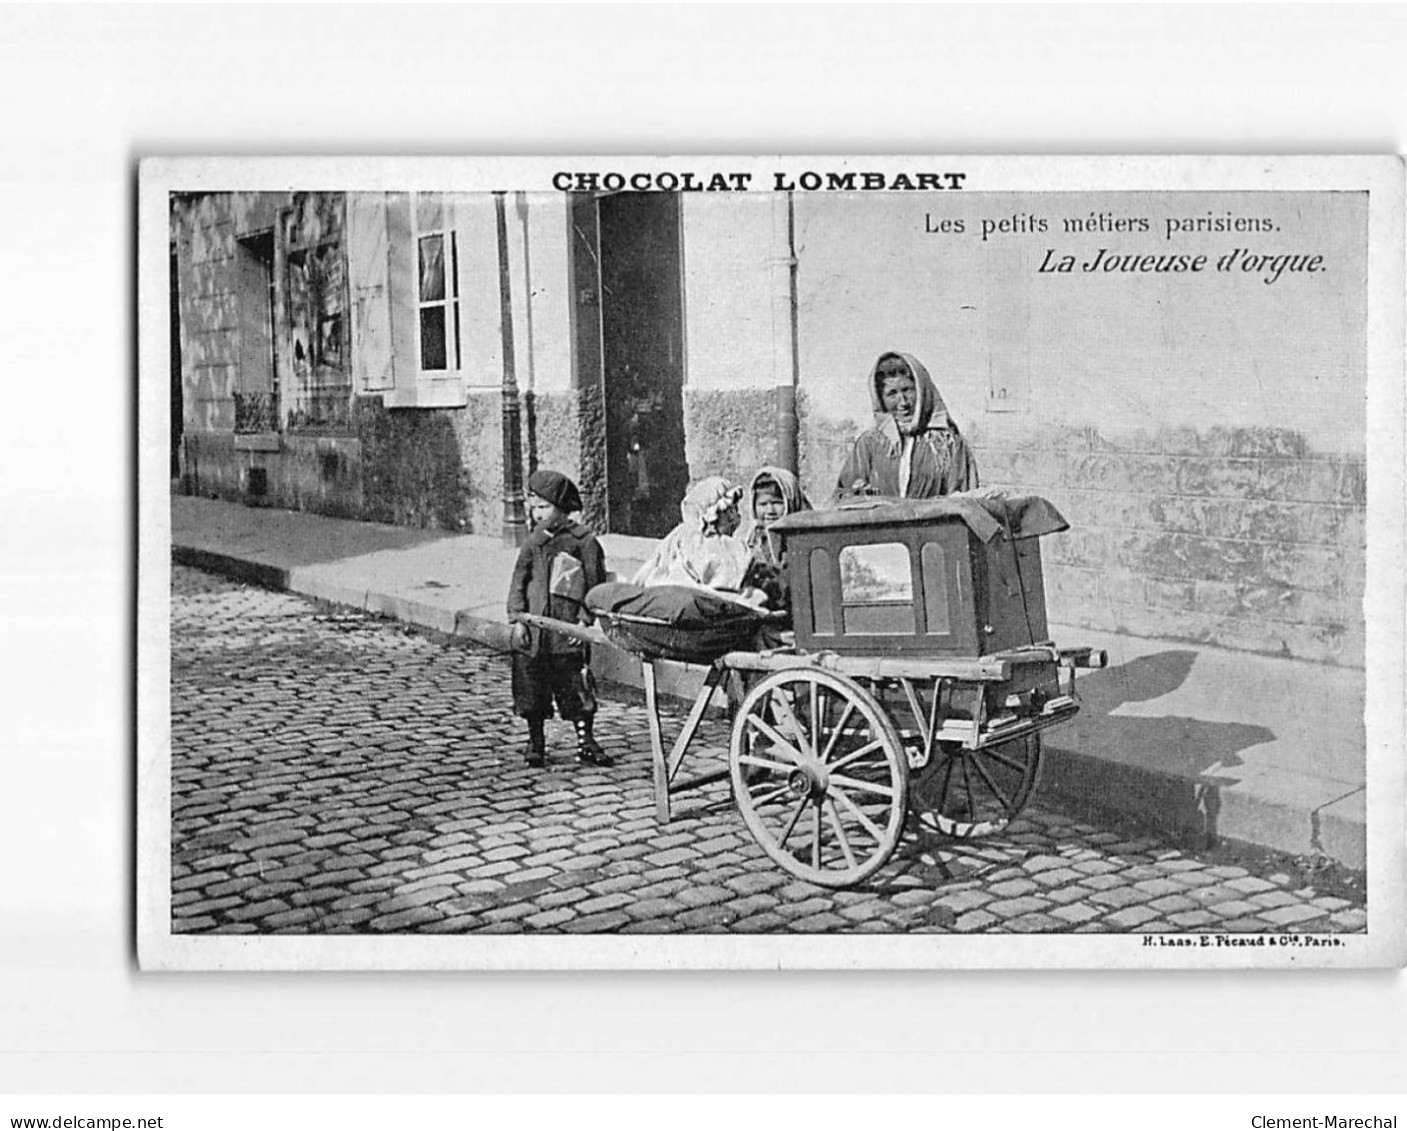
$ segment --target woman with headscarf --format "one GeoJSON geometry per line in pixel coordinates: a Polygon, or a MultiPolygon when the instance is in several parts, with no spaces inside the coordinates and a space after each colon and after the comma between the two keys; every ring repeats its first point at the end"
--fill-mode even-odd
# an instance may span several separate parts
{"type": "Polygon", "coordinates": [[[840,474],[836,495],[842,500],[862,494],[904,498],[933,498],[979,487],[977,467],[969,447],[951,418],[925,366],[910,354],[889,351],[880,356],[870,376],[870,395],[876,418],[875,427],[861,434],[840,474]]]}
{"type": "Polygon", "coordinates": [[[769,605],[774,608],[788,608],[790,603],[784,570],[783,540],[770,532],[771,525],[787,515],[812,509],[795,475],[784,469],[773,466],[763,466],[752,478],[746,496],[750,522],[742,536],[752,558],[750,581],[767,593],[769,605]]]}
{"type": "Polygon", "coordinates": [[[703,479],[687,492],[680,506],[683,521],[660,542],[652,556],[633,577],[633,583],[640,586],[683,585],[735,592],[742,591],[751,558],[746,545],[736,535],[740,520],[738,505],[743,491],[719,475],[703,479]]]}

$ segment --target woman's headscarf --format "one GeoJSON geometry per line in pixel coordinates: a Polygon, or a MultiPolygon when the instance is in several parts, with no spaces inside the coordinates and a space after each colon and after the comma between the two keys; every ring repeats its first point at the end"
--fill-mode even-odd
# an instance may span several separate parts
{"type": "Polygon", "coordinates": [[[925,366],[915,356],[899,351],[887,351],[877,359],[870,374],[870,387],[872,407],[876,415],[876,426],[890,444],[891,453],[896,456],[901,446],[901,435],[918,435],[930,432],[958,431],[956,424],[950,419],[946,406],[925,366]],[[907,425],[902,425],[884,408],[879,370],[880,365],[889,358],[898,358],[904,361],[910,370],[916,390],[916,403],[913,418],[907,425]]]}
{"type": "Polygon", "coordinates": [[[704,478],[687,492],[680,506],[683,521],[663,539],[652,556],[631,580],[637,585],[690,585],[722,590],[741,590],[751,555],[745,544],[737,537],[720,533],[717,527],[718,516],[739,502],[742,491],[721,476],[704,478]]]}
{"type": "Polygon", "coordinates": [[[746,495],[747,503],[748,526],[743,534],[743,540],[752,549],[759,549],[765,536],[770,556],[775,559],[777,555],[777,547],[771,536],[759,522],[755,509],[756,494],[760,486],[771,485],[776,487],[782,498],[784,509],[783,516],[813,509],[802,489],[796,476],[787,470],[769,465],[761,468],[753,476],[746,495]]]}

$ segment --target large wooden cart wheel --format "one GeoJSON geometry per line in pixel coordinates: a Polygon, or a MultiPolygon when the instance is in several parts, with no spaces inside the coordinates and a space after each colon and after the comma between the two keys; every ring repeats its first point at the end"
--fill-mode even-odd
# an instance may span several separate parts
{"type": "Polygon", "coordinates": [[[899,842],[907,812],[908,769],[899,734],[872,695],[854,680],[827,671],[801,668],[773,672],[758,682],[744,698],[734,719],[729,764],[735,799],[747,827],[765,852],[792,875],[826,887],[846,887],[865,880],[885,864],[899,842]]]}
{"type": "Polygon", "coordinates": [[[969,751],[954,744],[939,743],[928,766],[911,786],[911,798],[920,823],[952,838],[967,839],[991,835],[1005,829],[1025,807],[1037,782],[1041,758],[1041,739],[1038,731],[1023,738],[992,747],[969,751]]]}

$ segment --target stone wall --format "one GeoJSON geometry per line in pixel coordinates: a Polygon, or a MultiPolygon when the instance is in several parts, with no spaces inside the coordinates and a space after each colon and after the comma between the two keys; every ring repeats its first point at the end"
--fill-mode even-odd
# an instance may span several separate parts
{"type": "Polygon", "coordinates": [[[837,419],[816,411],[815,401],[803,387],[797,394],[797,412],[800,436],[799,449],[799,470],[803,489],[816,507],[827,505],[835,491],[839,473],[853,447],[856,436],[867,426],[868,422],[857,423],[847,419],[837,419]]]}
{"type": "Polygon", "coordinates": [[[523,397],[523,449],[526,474],[539,467],[557,470],[579,481],[583,475],[582,425],[578,417],[575,394],[569,393],[539,394],[523,397]]]}
{"type": "MultiPolygon", "coordinates": [[[[184,409],[183,478],[187,491],[206,496],[411,526],[498,534],[503,525],[502,404],[497,387],[473,391],[462,409],[385,408],[380,390],[353,397],[349,427],[337,434],[325,429],[271,431],[255,436],[235,436],[235,395],[241,388],[239,236],[274,224],[289,194],[213,193],[180,199],[173,214],[180,301],[184,409]]],[[[573,393],[524,398],[522,418],[525,473],[536,465],[558,468],[575,477],[582,473],[581,423],[573,393]]],[[[353,339],[349,364],[366,366],[359,352],[368,346],[364,337],[353,339]]]]}
{"type": "Polygon", "coordinates": [[[233,432],[186,432],[182,440],[182,484],[184,493],[230,501],[244,501],[248,461],[245,453],[235,452],[233,432]]]}
{"type": "Polygon", "coordinates": [[[453,422],[454,410],[386,410],[380,397],[357,397],[354,412],[354,425],[362,444],[364,473],[364,517],[374,521],[441,530],[464,531],[470,528],[467,500],[471,487],[453,422]]]}
{"type": "Polygon", "coordinates": [[[1364,621],[1366,468],[1361,456],[1311,453],[1303,435],[1279,429],[1191,429],[1115,434],[1089,429],[1055,428],[1014,437],[974,430],[973,441],[984,486],[1044,494],[1070,521],[1072,530],[1045,541],[1046,586],[1052,620],[1096,629],[1176,639],[1354,667],[1364,666],[1364,621]]]}
{"type": "MultiPolygon", "coordinates": [[[[257,436],[236,436],[236,393],[250,391],[240,372],[247,357],[269,350],[266,309],[252,321],[248,310],[241,311],[240,238],[271,228],[291,198],[287,193],[215,193],[179,198],[173,210],[173,237],[176,247],[180,314],[184,425],[182,478],[187,490],[195,494],[348,517],[363,515],[361,444],[356,436],[315,431],[273,431],[257,436]]],[[[324,207],[335,207],[333,197],[320,198],[324,207]]]]}
{"type": "Polygon", "coordinates": [[[685,389],[684,401],[686,454],[691,482],[713,475],[723,475],[737,482],[746,482],[757,468],[778,462],[776,392],[769,387],[761,389],[743,389],[716,391],[685,389]]]}
{"type": "MultiPolygon", "coordinates": [[[[502,532],[504,518],[502,394],[496,389],[471,391],[464,409],[444,410],[442,415],[452,430],[463,495],[464,531],[496,536],[502,532]]],[[[522,398],[520,417],[525,480],[533,467],[553,468],[581,481],[581,446],[578,437],[579,424],[574,395],[563,393],[522,398]]],[[[397,410],[390,415],[397,416],[406,410],[397,410]]]]}
{"type": "MultiPolygon", "coordinates": [[[[1366,464],[1362,455],[1316,451],[1299,432],[1269,428],[1220,428],[1122,432],[1054,425],[1043,427],[990,418],[964,429],[977,457],[982,486],[1045,496],[1065,515],[1072,529],[1043,541],[1046,592],[1051,622],[1090,629],[1172,639],[1351,667],[1364,667],[1366,464]]],[[[824,417],[802,396],[801,481],[814,503],[825,506],[861,423],[824,417]]]]}
{"type": "Polygon", "coordinates": [[[173,230],[178,274],[184,422],[186,432],[232,431],[234,427],[234,395],[238,380],[238,312],[235,269],[235,220],[232,194],[213,194],[179,200],[173,208],[173,230]]]}
{"type": "Polygon", "coordinates": [[[280,437],[281,448],[277,453],[245,452],[251,467],[264,467],[267,480],[267,503],[286,509],[307,510],[336,517],[357,518],[366,516],[363,494],[363,446],[357,438],[343,436],[323,436],[293,433],[280,437]]]}

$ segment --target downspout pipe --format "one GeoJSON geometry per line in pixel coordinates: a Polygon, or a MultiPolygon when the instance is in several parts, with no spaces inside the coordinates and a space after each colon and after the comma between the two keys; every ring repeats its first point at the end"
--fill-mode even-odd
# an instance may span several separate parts
{"type": "Polygon", "coordinates": [[[537,470],[538,463],[535,362],[534,310],[531,259],[529,209],[526,192],[515,192],[514,197],[516,217],[521,228],[525,301],[526,367],[526,385],[522,391],[526,441],[526,467],[529,476],[537,470]]]}
{"type": "Polygon", "coordinates": [[[799,331],[797,274],[798,262],[796,251],[794,193],[788,190],[786,198],[788,291],[790,348],[790,381],[775,386],[778,464],[799,478],[799,422],[797,412],[797,391],[799,384],[799,331]]]}
{"type": "Polygon", "coordinates": [[[516,375],[511,288],[505,203],[505,192],[494,192],[499,278],[503,374],[502,397],[504,518],[503,525],[503,541],[507,546],[521,546],[526,539],[527,529],[522,470],[521,409],[516,375]]]}

